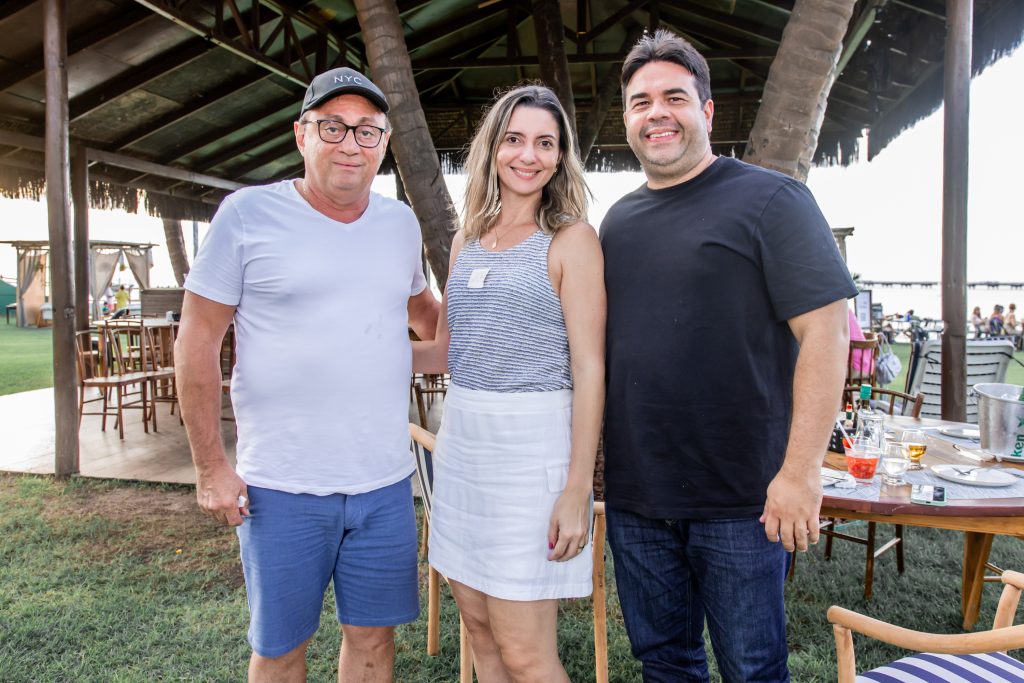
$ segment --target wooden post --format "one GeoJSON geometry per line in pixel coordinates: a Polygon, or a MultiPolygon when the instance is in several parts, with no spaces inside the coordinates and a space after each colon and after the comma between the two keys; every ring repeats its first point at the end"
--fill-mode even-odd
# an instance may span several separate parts
{"type": "MultiPolygon", "coordinates": [[[[605,120],[613,99],[620,94],[621,64],[617,62],[610,65],[597,89],[597,95],[593,98],[591,109],[584,120],[580,128],[578,138],[581,160],[585,165],[605,120]]],[[[627,34],[618,52],[624,57],[642,34],[642,27],[637,24],[627,27],[627,34]]]]}
{"type": "Polygon", "coordinates": [[[83,331],[89,329],[90,315],[89,300],[91,274],[90,269],[90,258],[88,212],[89,208],[88,177],[88,164],[85,147],[77,144],[73,149],[71,157],[71,188],[74,223],[74,277],[76,320],[76,330],[83,331]]]}
{"type": "Polygon", "coordinates": [[[51,295],[53,326],[54,401],[55,413],[55,474],[59,477],[66,477],[78,471],[78,411],[76,389],[74,281],[72,272],[69,185],[69,151],[66,30],[65,17],[65,0],[44,0],[43,36],[46,108],[45,115],[45,167],[50,249],[51,295]]]}
{"type": "Polygon", "coordinates": [[[973,0],[947,0],[947,28],[944,71],[944,156],[943,179],[942,286],[942,314],[944,325],[942,340],[941,409],[942,419],[960,421],[966,420],[966,314],[967,308],[966,275],[968,184],[969,109],[972,46],[973,0]]]}

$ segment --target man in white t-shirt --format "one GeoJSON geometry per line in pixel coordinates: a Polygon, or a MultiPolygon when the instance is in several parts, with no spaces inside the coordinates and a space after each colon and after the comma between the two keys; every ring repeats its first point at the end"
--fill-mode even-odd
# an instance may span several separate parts
{"type": "Polygon", "coordinates": [[[305,166],[304,178],[240,190],[223,200],[187,281],[180,331],[175,350],[178,389],[197,474],[197,497],[201,508],[220,522],[237,526],[250,610],[250,681],[303,681],[306,645],[318,626],[326,587],[333,579],[343,639],[338,663],[341,680],[391,681],[394,657],[394,627],[418,617],[415,519],[412,505],[407,407],[411,359],[408,326],[423,338],[433,338],[439,306],[423,279],[420,227],[408,206],[369,191],[391,137],[386,97],[366,76],[344,67],[317,76],[308,88],[294,132],[305,166]],[[221,378],[218,349],[233,320],[237,352],[230,388],[238,429],[237,470],[227,463],[220,434],[221,378]]]}

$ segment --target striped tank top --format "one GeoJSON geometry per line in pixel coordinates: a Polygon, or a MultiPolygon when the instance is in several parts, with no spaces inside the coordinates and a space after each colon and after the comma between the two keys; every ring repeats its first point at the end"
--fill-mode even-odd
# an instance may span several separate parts
{"type": "Polygon", "coordinates": [[[547,258],[552,236],[539,230],[519,244],[501,252],[489,252],[482,247],[478,239],[467,242],[459,253],[446,288],[450,340],[448,364],[452,383],[463,388],[499,392],[538,392],[573,388],[567,335],[561,305],[549,279],[547,258]]]}

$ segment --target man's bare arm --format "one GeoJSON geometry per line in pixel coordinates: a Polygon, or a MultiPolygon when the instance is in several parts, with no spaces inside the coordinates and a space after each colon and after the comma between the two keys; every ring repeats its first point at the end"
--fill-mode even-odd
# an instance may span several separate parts
{"type": "Polygon", "coordinates": [[[221,436],[221,402],[222,398],[220,352],[222,341],[234,314],[235,307],[221,304],[186,291],[183,304],[181,325],[175,347],[175,365],[177,389],[197,474],[197,499],[202,510],[224,523],[238,526],[242,521],[237,498],[246,494],[245,484],[227,461],[221,436]]]}
{"type": "Polygon", "coordinates": [[[787,550],[806,550],[809,543],[816,543],[819,536],[818,523],[822,494],[820,482],[820,468],[839,406],[843,385],[849,338],[846,300],[840,300],[790,320],[789,325],[800,347],[794,376],[793,393],[793,411],[786,453],[782,467],[769,486],[765,509],[761,518],[769,540],[781,540],[787,550]]]}
{"type": "Polygon", "coordinates": [[[421,340],[429,340],[434,339],[437,326],[438,316],[441,307],[440,303],[434,296],[429,287],[425,287],[419,294],[410,297],[408,304],[409,325],[421,340]]]}

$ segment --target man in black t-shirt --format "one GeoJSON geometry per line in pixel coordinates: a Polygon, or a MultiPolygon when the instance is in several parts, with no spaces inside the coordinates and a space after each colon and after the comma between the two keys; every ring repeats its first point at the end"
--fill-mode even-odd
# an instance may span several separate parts
{"type": "Polygon", "coordinates": [[[783,585],[787,550],[804,550],[817,540],[821,491],[819,471],[840,400],[848,345],[846,299],[857,293],[826,222],[806,186],[790,177],[711,153],[709,138],[713,113],[707,64],[689,43],[663,30],[638,42],[625,61],[622,82],[627,139],[647,173],[647,183],[612,206],[601,227],[608,297],[606,418],[604,431],[606,503],[609,540],[614,554],[617,586],[634,655],[642,661],[644,681],[708,681],[702,634],[706,619],[719,669],[725,681],[788,681],[783,585]]]}

